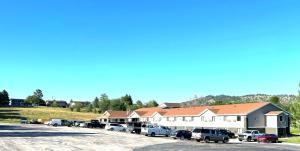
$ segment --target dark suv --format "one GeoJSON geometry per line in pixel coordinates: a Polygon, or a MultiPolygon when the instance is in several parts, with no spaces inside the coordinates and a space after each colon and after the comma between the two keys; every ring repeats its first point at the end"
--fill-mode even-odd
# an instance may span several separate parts
{"type": "Polygon", "coordinates": [[[192,136],[192,132],[191,131],[183,130],[175,130],[177,131],[174,131],[171,133],[171,137],[175,139],[179,138],[182,139],[186,139],[190,140],[192,136]]]}
{"type": "Polygon", "coordinates": [[[106,124],[103,124],[101,123],[97,120],[91,120],[91,122],[86,126],[89,128],[104,128],[106,124]]]}
{"type": "Polygon", "coordinates": [[[213,142],[218,143],[220,141],[224,142],[222,143],[227,143],[229,141],[229,137],[228,135],[223,133],[219,130],[215,129],[196,128],[192,131],[192,138],[199,142],[202,141],[206,142],[207,143],[211,141],[215,141],[213,142]]]}

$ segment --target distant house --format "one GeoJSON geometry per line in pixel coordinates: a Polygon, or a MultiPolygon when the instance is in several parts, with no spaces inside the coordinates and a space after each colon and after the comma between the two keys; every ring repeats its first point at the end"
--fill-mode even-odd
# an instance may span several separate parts
{"type": "Polygon", "coordinates": [[[25,100],[26,99],[10,99],[10,106],[13,107],[31,107],[34,105],[30,103],[26,103],[25,100]]]}
{"type": "MultiPolygon", "coordinates": [[[[66,108],[68,105],[69,104],[65,101],[59,100],[61,101],[56,101],[56,102],[58,106],[59,107],[66,108]]],[[[49,106],[47,107],[51,106],[53,106],[51,105],[55,102],[53,101],[48,100],[47,102],[46,100],[46,106],[49,106]]]]}
{"type": "Polygon", "coordinates": [[[25,103],[25,99],[10,99],[10,106],[15,107],[23,107],[25,103]]]}
{"type": "Polygon", "coordinates": [[[164,109],[169,108],[177,108],[181,107],[181,103],[163,103],[159,105],[159,107],[164,109]]]}
{"type": "Polygon", "coordinates": [[[83,107],[89,106],[88,105],[92,103],[88,101],[74,101],[70,103],[70,107],[76,106],[75,105],[76,103],[80,103],[83,107]]]}

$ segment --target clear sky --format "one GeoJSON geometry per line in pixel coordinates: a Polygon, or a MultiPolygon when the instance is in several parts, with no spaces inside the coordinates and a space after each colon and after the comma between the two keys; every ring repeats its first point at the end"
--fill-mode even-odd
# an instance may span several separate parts
{"type": "Polygon", "coordinates": [[[45,99],[86,100],[91,100],[102,93],[106,93],[111,98],[116,98],[129,93],[135,101],[139,99],[145,102],[154,99],[160,102],[178,102],[187,100],[195,95],[199,96],[224,94],[231,95],[243,95],[256,93],[279,94],[297,94],[298,86],[300,79],[300,0],[294,0],[162,0],[110,0],[106,1],[96,0],[26,0],[1,0],[0,8],[0,89],[7,89],[12,98],[25,98],[38,88],[43,90],[45,99]]]}

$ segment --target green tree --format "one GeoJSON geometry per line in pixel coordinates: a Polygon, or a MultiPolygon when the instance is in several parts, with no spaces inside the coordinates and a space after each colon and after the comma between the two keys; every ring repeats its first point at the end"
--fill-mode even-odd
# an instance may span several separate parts
{"type": "Polygon", "coordinates": [[[99,100],[97,96],[92,103],[93,107],[95,108],[99,108],[99,100]]]}
{"type": "Polygon", "coordinates": [[[88,112],[92,112],[93,110],[93,105],[91,104],[89,104],[87,110],[88,112]]]}
{"type": "MultiPolygon", "coordinates": [[[[293,121],[292,119],[292,125],[297,128],[300,128],[300,90],[298,91],[299,93],[296,101],[294,101],[287,106],[286,108],[288,108],[288,111],[291,113],[293,121]]],[[[300,89],[300,85],[299,83],[299,87],[300,89]]]]}
{"type": "Polygon", "coordinates": [[[34,93],[33,91],[33,95],[27,97],[25,101],[27,103],[33,104],[35,105],[39,105],[37,106],[41,105],[45,105],[45,101],[42,99],[43,95],[42,91],[39,89],[37,89],[34,93]]]}
{"type": "Polygon", "coordinates": [[[132,99],[130,95],[126,94],[125,96],[121,97],[121,101],[125,103],[127,105],[132,105],[133,103],[132,99]]]}
{"type": "Polygon", "coordinates": [[[279,97],[275,96],[273,96],[269,98],[269,102],[274,103],[272,104],[280,105],[280,101],[279,97]]]}
{"type": "Polygon", "coordinates": [[[42,90],[38,89],[34,92],[34,95],[38,97],[40,99],[44,98],[43,97],[43,93],[42,90]]]}
{"type": "Polygon", "coordinates": [[[74,107],[76,112],[80,112],[82,107],[82,104],[78,102],[76,102],[74,107]]]}
{"type": "Polygon", "coordinates": [[[120,100],[122,99],[114,99],[110,101],[110,110],[123,111],[125,111],[127,109],[127,105],[122,101],[120,100]]]}
{"type": "Polygon", "coordinates": [[[102,113],[108,110],[109,110],[110,106],[110,101],[107,95],[106,94],[102,94],[100,98],[99,104],[100,112],[102,112],[102,113]]]}
{"type": "Polygon", "coordinates": [[[9,99],[9,95],[7,91],[6,90],[2,90],[4,91],[0,92],[0,106],[8,106],[10,101],[9,99]]]}
{"type": "Polygon", "coordinates": [[[144,106],[142,102],[139,100],[136,102],[136,104],[138,108],[142,108],[144,106]]]}
{"type": "Polygon", "coordinates": [[[154,100],[152,100],[148,102],[146,106],[149,107],[157,107],[158,105],[158,103],[154,100]]]}
{"type": "Polygon", "coordinates": [[[32,104],[36,104],[37,106],[40,102],[40,100],[37,96],[33,95],[30,95],[32,96],[28,96],[25,100],[25,103],[32,104]]]}

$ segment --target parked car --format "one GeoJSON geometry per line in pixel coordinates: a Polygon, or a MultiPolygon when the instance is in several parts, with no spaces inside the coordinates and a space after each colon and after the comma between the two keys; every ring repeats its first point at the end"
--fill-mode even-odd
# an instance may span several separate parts
{"type": "Polygon", "coordinates": [[[245,140],[249,142],[253,140],[253,141],[257,141],[257,137],[261,135],[263,135],[257,130],[247,130],[241,134],[238,135],[238,140],[241,141],[245,140]]]}
{"type": "Polygon", "coordinates": [[[202,141],[206,142],[207,143],[211,141],[215,141],[213,142],[218,143],[220,141],[224,142],[222,143],[227,143],[229,141],[229,137],[228,135],[223,133],[219,130],[215,129],[209,129],[199,128],[195,128],[194,130],[193,128],[192,134],[192,138],[199,142],[202,141]]]}
{"type": "Polygon", "coordinates": [[[79,127],[81,123],[86,123],[83,121],[74,121],[74,125],[75,127],[79,127]]]}
{"type": "Polygon", "coordinates": [[[192,136],[192,132],[191,131],[183,130],[175,130],[177,131],[173,131],[171,134],[171,137],[175,139],[180,138],[181,140],[186,139],[190,140],[192,136]]]}
{"type": "Polygon", "coordinates": [[[163,126],[155,126],[150,124],[148,125],[142,125],[141,134],[144,134],[146,136],[151,136],[153,137],[157,135],[163,135],[167,137],[170,136],[171,132],[171,129],[167,127],[163,126]]]}
{"type": "Polygon", "coordinates": [[[23,117],[21,117],[20,122],[22,124],[27,124],[28,122],[27,118],[23,117]]]}
{"type": "Polygon", "coordinates": [[[220,132],[225,134],[229,136],[229,138],[235,138],[235,133],[234,133],[229,130],[223,129],[219,129],[220,132]]]}
{"type": "Polygon", "coordinates": [[[66,120],[62,119],[51,119],[48,124],[50,126],[69,126],[70,124],[70,122],[66,120]]]}
{"type": "Polygon", "coordinates": [[[126,128],[119,124],[115,123],[107,123],[105,127],[106,130],[115,131],[126,131],[126,128]]]}
{"type": "Polygon", "coordinates": [[[257,140],[260,144],[260,142],[271,143],[277,143],[278,141],[278,136],[274,134],[263,134],[257,137],[257,140]]]}
{"type": "Polygon", "coordinates": [[[80,122],[78,127],[82,127],[83,128],[88,127],[89,124],[90,126],[90,123],[86,122],[80,122]]]}

